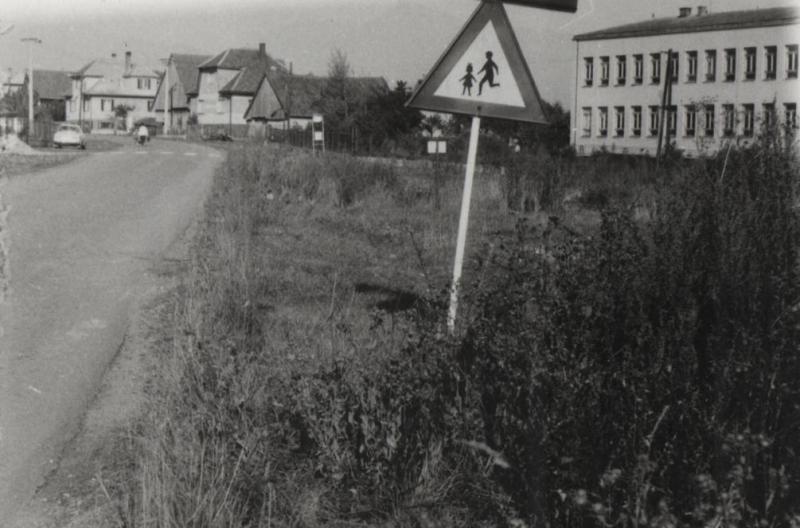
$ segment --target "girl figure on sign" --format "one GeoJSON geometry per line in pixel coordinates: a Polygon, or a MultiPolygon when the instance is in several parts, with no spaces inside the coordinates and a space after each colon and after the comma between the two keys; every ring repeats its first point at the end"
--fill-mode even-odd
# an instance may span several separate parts
{"type": "Polygon", "coordinates": [[[471,90],[473,83],[476,79],[472,74],[473,68],[472,64],[468,63],[466,67],[466,73],[460,80],[463,86],[462,95],[467,94],[465,95],[471,96],[471,90]]]}

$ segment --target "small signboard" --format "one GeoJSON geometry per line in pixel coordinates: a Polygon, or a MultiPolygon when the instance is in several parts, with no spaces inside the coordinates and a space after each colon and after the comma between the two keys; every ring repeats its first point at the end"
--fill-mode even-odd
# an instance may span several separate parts
{"type": "Polygon", "coordinates": [[[428,154],[447,154],[447,144],[446,140],[436,139],[429,139],[427,143],[427,150],[428,154]]]}
{"type": "Polygon", "coordinates": [[[547,124],[540,97],[502,3],[498,1],[481,3],[465,26],[409,100],[408,106],[419,109],[484,117],[491,117],[547,124]]]}

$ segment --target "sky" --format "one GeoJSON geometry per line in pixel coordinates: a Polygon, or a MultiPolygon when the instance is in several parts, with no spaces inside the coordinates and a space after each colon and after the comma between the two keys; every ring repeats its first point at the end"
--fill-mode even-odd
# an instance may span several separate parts
{"type": "MultiPolygon", "coordinates": [[[[257,48],[259,42],[265,42],[268,53],[293,65],[294,72],[324,75],[333,49],[344,51],[355,75],[383,76],[391,84],[400,79],[412,84],[424,77],[478,5],[478,0],[1,0],[0,5],[0,31],[13,24],[12,30],[0,36],[0,72],[19,71],[27,67],[29,46],[20,39],[34,36],[43,42],[30,47],[34,68],[76,70],[95,58],[131,50],[134,62],[156,68],[169,53],[199,53],[212,55],[228,48],[257,48]]],[[[512,5],[506,9],[540,93],[546,101],[568,104],[575,67],[575,34],[655,17],[677,16],[679,7],[705,4],[713,12],[800,4],[800,0],[578,0],[578,13],[570,14],[512,5]]]]}

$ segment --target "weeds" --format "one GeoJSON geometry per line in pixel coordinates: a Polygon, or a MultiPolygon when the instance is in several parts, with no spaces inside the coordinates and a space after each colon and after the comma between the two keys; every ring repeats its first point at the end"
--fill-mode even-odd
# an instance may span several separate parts
{"type": "Polygon", "coordinates": [[[416,167],[393,167],[337,156],[315,157],[283,149],[235,148],[219,177],[196,255],[170,356],[149,421],[138,467],[139,499],[130,516],[137,526],[587,526],[795,526],[798,518],[798,400],[798,234],[796,171],[789,154],[771,144],[731,155],[720,179],[722,159],[669,167],[667,177],[648,166],[609,160],[585,174],[580,161],[552,158],[517,158],[502,176],[488,171],[477,178],[472,232],[476,248],[467,276],[464,317],[457,337],[444,333],[444,304],[460,188],[457,168],[439,163],[434,181],[416,167]],[[570,193],[601,210],[597,226],[578,223],[570,193]],[[651,211],[645,222],[634,214],[643,205],[651,211]]]}

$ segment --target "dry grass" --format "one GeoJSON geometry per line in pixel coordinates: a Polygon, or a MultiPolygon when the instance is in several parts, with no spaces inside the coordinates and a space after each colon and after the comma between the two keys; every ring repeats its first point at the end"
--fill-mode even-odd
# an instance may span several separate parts
{"type": "MultiPolygon", "coordinates": [[[[455,503],[440,509],[457,486],[471,486],[477,495],[493,493],[474,482],[465,484],[436,443],[423,448],[421,467],[407,469],[406,483],[412,490],[398,495],[387,475],[371,472],[365,481],[354,481],[356,465],[339,425],[355,419],[342,416],[341,398],[375,398],[377,387],[362,385],[403,349],[414,330],[402,313],[422,298],[438,299],[449,285],[463,176],[461,167],[418,164],[398,168],[335,155],[317,157],[292,149],[235,145],[218,176],[185,286],[185,297],[176,314],[176,325],[143,429],[138,467],[123,499],[127,526],[358,526],[382,524],[388,518],[401,525],[451,526],[468,524],[469,509],[455,503]],[[342,386],[356,391],[347,396],[323,379],[342,375],[342,386]]],[[[520,215],[508,210],[503,178],[497,171],[478,174],[474,188],[465,282],[476,280],[476,258],[491,252],[499,233],[511,233],[520,215]]],[[[392,456],[391,424],[369,422],[365,416],[358,427],[378,443],[363,456],[392,456]]],[[[528,214],[536,224],[547,224],[545,212],[528,214]]],[[[463,464],[472,465],[477,457],[466,452],[463,464]]],[[[446,308],[438,305],[435,318],[446,308]]],[[[580,217],[589,225],[596,219],[580,217]]]]}

